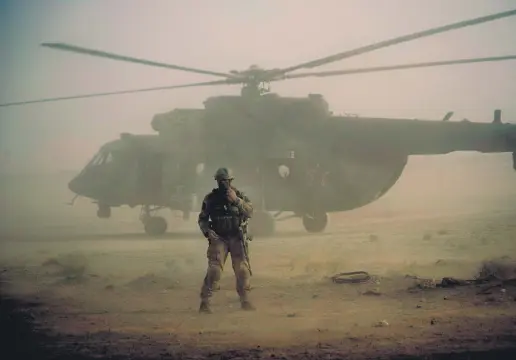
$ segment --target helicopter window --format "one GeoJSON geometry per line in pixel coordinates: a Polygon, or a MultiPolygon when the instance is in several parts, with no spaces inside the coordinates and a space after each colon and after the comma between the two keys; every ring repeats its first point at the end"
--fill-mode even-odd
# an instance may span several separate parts
{"type": "Polygon", "coordinates": [[[278,172],[281,177],[283,178],[287,178],[290,174],[290,170],[288,166],[284,165],[280,165],[278,168],[278,172]]]}
{"type": "Polygon", "coordinates": [[[96,154],[91,161],[90,160],[89,166],[95,166],[101,164],[103,159],[102,152],[101,154],[100,152],[96,154]]]}
{"type": "Polygon", "coordinates": [[[90,162],[87,166],[89,167],[92,166],[97,166],[109,163],[113,161],[113,156],[112,152],[104,151],[100,151],[102,152],[97,153],[90,162]]]}
{"type": "Polygon", "coordinates": [[[113,154],[110,152],[109,154],[108,152],[104,159],[104,164],[109,163],[113,161],[113,154]]]}

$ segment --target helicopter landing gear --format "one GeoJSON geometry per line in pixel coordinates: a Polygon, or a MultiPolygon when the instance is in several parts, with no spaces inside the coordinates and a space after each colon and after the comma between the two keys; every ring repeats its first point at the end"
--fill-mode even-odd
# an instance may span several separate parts
{"type": "Polygon", "coordinates": [[[153,216],[152,213],[160,209],[158,208],[152,208],[149,206],[144,206],[141,213],[140,218],[144,226],[145,233],[151,236],[159,236],[163,235],[166,231],[168,226],[167,221],[163,217],[159,216],[153,216]]]}
{"type": "Polygon", "coordinates": [[[98,204],[97,217],[100,218],[110,218],[111,214],[111,207],[107,205],[103,204],[98,204]]]}
{"type": "Polygon", "coordinates": [[[318,233],[324,231],[328,223],[328,214],[325,212],[315,212],[312,214],[304,214],[302,218],[303,225],[306,231],[310,233],[318,233]]]}
{"type": "Polygon", "coordinates": [[[168,225],[166,221],[163,217],[157,216],[152,216],[154,217],[149,217],[144,223],[144,229],[147,234],[153,236],[158,236],[162,235],[166,232],[168,225]]]}
{"type": "Polygon", "coordinates": [[[275,220],[271,214],[265,211],[257,211],[252,217],[249,222],[249,233],[252,235],[262,237],[268,237],[273,235],[275,231],[275,220]]]}

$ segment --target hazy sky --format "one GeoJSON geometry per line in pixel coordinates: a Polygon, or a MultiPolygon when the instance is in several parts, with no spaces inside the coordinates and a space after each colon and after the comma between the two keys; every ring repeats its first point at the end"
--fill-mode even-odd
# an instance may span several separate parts
{"type": "MultiPolygon", "coordinates": [[[[0,103],[37,98],[214,80],[212,77],[88,57],[39,47],[40,42],[65,42],[159,61],[223,71],[246,68],[252,64],[268,67],[282,67],[350,49],[388,38],[449,23],[516,8],[516,0],[241,0],[82,0],[0,0],[1,82],[0,103]]],[[[178,107],[202,107],[202,101],[208,96],[238,93],[238,86],[187,89],[30,105],[20,107],[0,108],[0,147],[3,167],[25,168],[35,166],[50,170],[77,168],[84,164],[103,143],[119,136],[121,132],[152,133],[149,122],[154,114],[178,107]]],[[[441,118],[448,110],[455,110],[456,121],[466,117],[475,121],[490,121],[495,108],[503,109],[505,121],[516,121],[516,60],[503,63],[476,64],[316,79],[296,80],[273,84],[273,90],[283,95],[304,96],[309,93],[322,93],[336,113],[351,112],[363,115],[441,118]]],[[[325,67],[319,70],[401,63],[516,54],[516,16],[450,32],[377,51],[325,67]]]]}

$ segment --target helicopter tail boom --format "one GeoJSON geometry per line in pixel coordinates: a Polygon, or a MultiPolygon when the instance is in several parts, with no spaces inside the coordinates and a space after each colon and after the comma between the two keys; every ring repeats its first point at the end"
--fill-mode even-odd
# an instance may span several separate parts
{"type": "Polygon", "coordinates": [[[388,151],[410,155],[430,155],[445,154],[457,151],[474,151],[484,153],[516,152],[516,124],[501,124],[500,111],[496,110],[493,123],[479,123],[471,122],[465,119],[459,122],[443,121],[398,119],[384,119],[352,117],[345,117],[332,122],[326,130],[334,139],[334,152],[340,153],[360,151],[367,144],[366,148],[368,153],[372,153],[388,151]]]}

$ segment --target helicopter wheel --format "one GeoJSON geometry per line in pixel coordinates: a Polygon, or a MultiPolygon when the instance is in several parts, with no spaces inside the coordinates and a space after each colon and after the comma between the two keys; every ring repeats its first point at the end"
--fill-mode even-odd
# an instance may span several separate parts
{"type": "Polygon", "coordinates": [[[260,211],[255,213],[249,222],[249,231],[251,235],[255,236],[264,237],[268,237],[273,235],[275,231],[275,221],[271,214],[264,211],[260,211]]]}
{"type": "Polygon", "coordinates": [[[110,218],[111,214],[111,207],[106,205],[100,204],[98,205],[97,216],[99,218],[110,218]]]}
{"type": "Polygon", "coordinates": [[[303,225],[306,231],[310,233],[316,233],[323,232],[326,227],[328,223],[328,215],[325,211],[320,213],[312,214],[307,214],[303,215],[302,219],[303,225]]]}
{"type": "Polygon", "coordinates": [[[158,236],[162,235],[166,232],[168,225],[166,221],[163,217],[156,216],[152,216],[147,218],[144,222],[144,229],[146,233],[147,234],[153,236],[158,236]]]}

